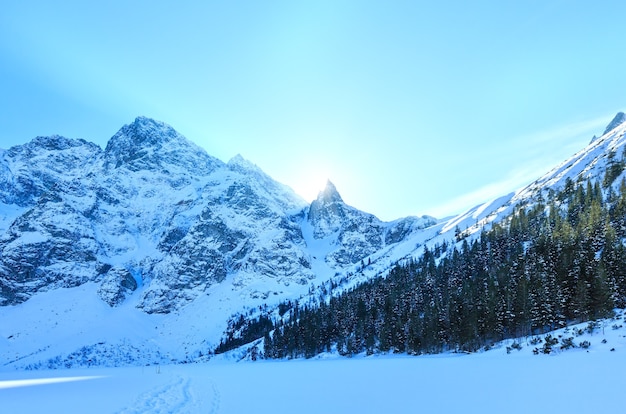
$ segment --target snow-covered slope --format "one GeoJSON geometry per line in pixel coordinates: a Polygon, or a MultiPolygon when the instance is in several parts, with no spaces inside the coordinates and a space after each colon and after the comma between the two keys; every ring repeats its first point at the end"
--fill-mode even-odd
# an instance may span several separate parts
{"type": "Polygon", "coordinates": [[[620,164],[623,166],[626,159],[625,147],[626,143],[626,116],[620,111],[607,127],[605,132],[601,137],[596,137],[584,148],[527,186],[507,195],[475,207],[462,214],[446,221],[441,231],[442,234],[449,234],[457,228],[464,232],[464,236],[479,233],[484,227],[496,222],[510,215],[516,207],[524,205],[528,206],[542,199],[546,199],[550,193],[564,190],[567,185],[574,185],[588,180],[600,182],[604,188],[611,187],[617,191],[626,172],[621,168],[616,170],[612,167],[620,164]],[[606,181],[606,175],[612,172],[616,172],[610,181],[606,181]]]}
{"type": "Polygon", "coordinates": [[[615,319],[601,321],[592,331],[585,323],[548,334],[561,341],[570,337],[577,347],[565,350],[557,344],[550,355],[532,353],[535,348],[543,348],[544,338],[524,338],[519,341],[502,343],[491,350],[470,355],[458,354],[413,357],[394,355],[290,361],[236,362],[216,359],[201,364],[170,365],[117,368],[92,367],[87,369],[44,371],[0,372],[0,393],[4,412],[35,413],[250,413],[345,413],[418,412],[441,413],[556,413],[619,412],[623,404],[623,372],[620,368],[626,362],[626,343],[623,314],[618,314],[615,319]],[[589,342],[587,349],[577,345],[589,342]]]}

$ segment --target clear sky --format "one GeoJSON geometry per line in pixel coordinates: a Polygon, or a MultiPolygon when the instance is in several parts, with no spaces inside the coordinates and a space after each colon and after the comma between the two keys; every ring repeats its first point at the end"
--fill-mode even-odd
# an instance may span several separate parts
{"type": "Polygon", "coordinates": [[[3,2],[0,18],[0,149],[27,142],[35,136],[55,134],[92,141],[103,147],[119,128],[141,114],[166,122],[224,162],[239,153],[310,201],[330,178],[347,203],[386,220],[425,213],[443,218],[514,190],[539,176],[586,145],[595,133],[599,135],[615,114],[626,107],[625,1],[369,1],[365,0],[267,1],[21,1],[3,2]]]}

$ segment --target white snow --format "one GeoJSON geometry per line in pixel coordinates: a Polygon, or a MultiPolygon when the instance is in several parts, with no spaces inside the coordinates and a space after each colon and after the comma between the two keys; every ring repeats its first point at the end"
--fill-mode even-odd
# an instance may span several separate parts
{"type": "Polygon", "coordinates": [[[0,400],[3,412],[36,413],[290,413],[368,413],[417,412],[440,413],[496,413],[617,412],[622,405],[623,369],[626,365],[626,324],[623,313],[598,325],[594,332],[577,336],[576,329],[585,330],[587,323],[553,332],[552,336],[573,337],[577,345],[584,341],[592,343],[589,349],[556,350],[552,355],[534,355],[530,337],[521,339],[522,350],[505,351],[514,342],[509,340],[488,351],[469,355],[453,354],[422,356],[388,355],[347,359],[327,354],[311,360],[238,362],[238,351],[196,364],[160,365],[169,361],[204,352],[216,344],[206,343],[203,349],[196,348],[204,339],[217,338],[226,326],[221,315],[255,304],[247,297],[240,300],[220,292],[227,284],[214,285],[210,295],[203,295],[179,312],[166,315],[148,315],[135,308],[132,298],[116,309],[94,298],[97,283],[88,283],[75,288],[55,290],[38,294],[23,304],[2,308],[0,315],[0,400]],[[105,347],[108,366],[51,370],[24,370],[28,364],[73,353],[79,345],[100,343],[105,347]],[[138,366],[114,368],[113,364],[138,366]]]}
{"type": "MultiPolygon", "coordinates": [[[[587,339],[592,344],[588,350],[578,348],[557,352],[551,355],[533,355],[529,337],[521,341],[523,349],[507,354],[505,347],[509,341],[490,351],[470,355],[452,354],[413,357],[388,355],[347,359],[332,356],[310,360],[237,362],[217,358],[202,364],[40,371],[0,371],[0,396],[3,412],[36,413],[293,413],[389,413],[412,412],[435,413],[556,413],[619,412],[623,407],[623,368],[626,363],[626,330],[622,326],[622,316],[616,320],[608,320],[594,332],[575,337],[575,344],[587,339]]],[[[552,335],[574,336],[572,327],[565,333],[561,330],[552,335]]]]}
{"type": "Polygon", "coordinates": [[[4,234],[9,227],[15,219],[24,213],[25,208],[20,207],[13,205],[2,203],[0,201],[0,234],[4,234]]]}

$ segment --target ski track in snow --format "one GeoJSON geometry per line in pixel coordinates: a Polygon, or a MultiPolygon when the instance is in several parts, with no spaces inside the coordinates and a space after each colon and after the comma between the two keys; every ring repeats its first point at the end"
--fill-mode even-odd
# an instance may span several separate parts
{"type": "MultiPolygon", "coordinates": [[[[180,413],[188,413],[197,412],[199,407],[190,387],[190,379],[179,376],[165,386],[159,387],[147,392],[139,397],[133,406],[120,411],[119,414],[135,414],[152,413],[157,414],[180,413]]],[[[218,412],[212,409],[211,413],[218,412]]]]}
{"type": "Polygon", "coordinates": [[[213,392],[213,397],[211,405],[211,409],[208,414],[218,414],[220,409],[221,395],[214,381],[210,379],[211,383],[211,388],[213,392]]]}

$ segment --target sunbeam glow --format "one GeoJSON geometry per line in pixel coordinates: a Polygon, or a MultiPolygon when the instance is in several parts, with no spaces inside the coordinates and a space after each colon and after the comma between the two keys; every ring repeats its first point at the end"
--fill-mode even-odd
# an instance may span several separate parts
{"type": "Polygon", "coordinates": [[[89,380],[104,378],[103,376],[77,376],[75,377],[68,377],[46,378],[16,380],[0,381],[0,389],[4,389],[22,387],[41,385],[70,382],[89,380]]]}

